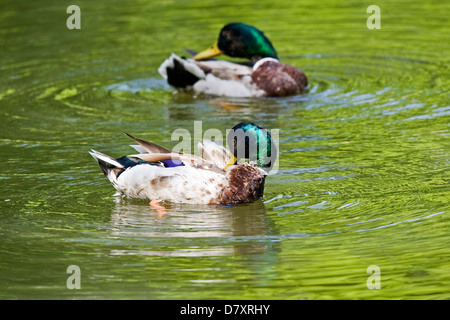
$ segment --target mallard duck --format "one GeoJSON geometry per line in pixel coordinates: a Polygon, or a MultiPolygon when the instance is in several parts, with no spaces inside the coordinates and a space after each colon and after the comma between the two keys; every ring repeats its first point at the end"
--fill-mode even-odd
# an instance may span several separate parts
{"type": "Polygon", "coordinates": [[[274,165],[276,157],[276,148],[271,136],[268,131],[250,122],[244,122],[233,127],[227,138],[227,143],[231,151],[209,140],[205,140],[198,145],[200,156],[174,152],[151,142],[136,138],[129,134],[126,134],[139,145],[131,145],[140,153],[121,157],[116,159],[94,150],[90,153],[98,163],[102,171],[116,189],[125,196],[132,198],[149,199],[151,206],[159,207],[158,201],[168,201],[178,203],[207,204],[235,204],[252,202],[263,196],[265,178],[268,172],[274,165]],[[237,164],[238,160],[246,158],[250,161],[237,164]]]}
{"type": "Polygon", "coordinates": [[[173,54],[160,65],[158,72],[167,80],[169,84],[178,89],[192,90],[196,93],[201,93],[221,96],[238,97],[256,97],[261,96],[278,97],[298,94],[306,88],[308,81],[304,73],[296,67],[282,63],[278,59],[277,53],[269,39],[258,28],[242,23],[231,23],[224,26],[220,32],[217,42],[210,48],[194,55],[193,58],[185,59],[173,54]],[[209,59],[220,54],[224,54],[231,57],[245,58],[250,60],[250,65],[218,60],[209,59]]]}

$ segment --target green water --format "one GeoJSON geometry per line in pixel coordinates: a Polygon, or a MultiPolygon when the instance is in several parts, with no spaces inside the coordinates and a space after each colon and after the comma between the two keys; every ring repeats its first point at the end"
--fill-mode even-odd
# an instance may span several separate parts
{"type": "Polygon", "coordinates": [[[2,165],[0,179],[0,299],[450,299],[449,199],[450,77],[449,3],[444,1],[286,1],[281,4],[266,0],[250,1],[74,1],[81,7],[81,30],[66,29],[67,8],[73,2],[5,0],[0,6],[0,154],[2,165]],[[203,131],[213,127],[224,131],[242,121],[253,121],[266,128],[280,129],[280,171],[267,178],[264,199],[248,205],[219,207],[166,204],[167,214],[161,217],[146,202],[119,198],[88,153],[91,147],[116,157],[133,152],[124,131],[172,148],[179,142],[169,139],[174,130],[181,127],[193,132],[194,121],[202,121],[203,131]],[[183,55],[183,48],[202,50],[214,42],[222,25],[234,21],[242,21],[262,28],[276,48],[281,60],[301,68],[309,76],[310,90],[303,95],[279,99],[226,99],[173,93],[157,73],[158,66],[172,52],[183,55]],[[373,3],[381,7],[381,30],[368,30],[366,8],[373,3]],[[69,265],[77,265],[81,271],[81,289],[67,289],[69,265]],[[380,269],[380,289],[369,289],[367,267],[374,265],[380,269]]]}

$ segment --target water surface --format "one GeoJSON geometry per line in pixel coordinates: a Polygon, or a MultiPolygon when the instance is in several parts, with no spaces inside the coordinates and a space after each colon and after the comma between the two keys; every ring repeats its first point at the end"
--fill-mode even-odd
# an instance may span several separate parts
{"type": "Polygon", "coordinates": [[[448,3],[436,1],[378,1],[382,14],[381,30],[369,30],[366,25],[368,2],[293,1],[275,5],[270,1],[127,1],[78,1],[82,14],[81,30],[67,30],[67,4],[50,1],[5,1],[0,12],[0,73],[0,153],[3,169],[0,174],[0,298],[9,299],[449,299],[449,132],[450,98],[448,3]],[[161,217],[146,201],[119,198],[88,153],[90,147],[117,157],[132,152],[124,131],[172,148],[179,142],[170,140],[171,133],[179,127],[194,131],[194,121],[202,121],[203,131],[214,127],[224,132],[240,121],[253,121],[266,128],[280,129],[280,171],[267,179],[264,198],[252,204],[236,206],[201,206],[166,204],[167,214],[161,217]],[[214,43],[221,26],[230,21],[242,21],[260,27],[272,41],[283,61],[299,67],[309,76],[310,88],[304,95],[277,99],[229,99],[176,93],[158,76],[157,67],[172,52],[185,56],[184,48],[200,50],[214,43]],[[66,285],[69,265],[79,265],[81,272],[81,290],[69,290],[66,285]],[[381,272],[381,289],[367,289],[368,266],[377,265],[381,272]]]}

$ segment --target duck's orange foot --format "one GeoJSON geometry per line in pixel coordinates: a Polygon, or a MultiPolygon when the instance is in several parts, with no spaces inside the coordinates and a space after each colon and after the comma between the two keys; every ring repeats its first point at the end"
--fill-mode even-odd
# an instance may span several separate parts
{"type": "Polygon", "coordinates": [[[162,206],[160,206],[158,201],[157,200],[153,200],[149,202],[149,205],[153,207],[155,209],[156,209],[160,216],[164,215],[166,212],[166,208],[162,206]]]}

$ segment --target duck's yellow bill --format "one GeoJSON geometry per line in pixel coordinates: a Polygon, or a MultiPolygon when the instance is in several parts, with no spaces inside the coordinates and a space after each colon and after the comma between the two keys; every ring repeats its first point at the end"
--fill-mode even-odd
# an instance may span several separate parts
{"type": "Polygon", "coordinates": [[[236,163],[237,159],[238,158],[234,157],[234,155],[230,155],[230,157],[226,164],[225,163],[224,170],[231,165],[234,165],[236,163]]]}
{"type": "Polygon", "coordinates": [[[194,60],[204,60],[218,55],[222,54],[222,52],[218,47],[217,43],[216,42],[213,46],[203,51],[202,51],[193,57],[194,60]]]}

